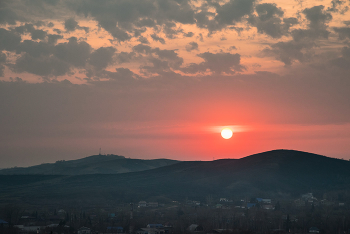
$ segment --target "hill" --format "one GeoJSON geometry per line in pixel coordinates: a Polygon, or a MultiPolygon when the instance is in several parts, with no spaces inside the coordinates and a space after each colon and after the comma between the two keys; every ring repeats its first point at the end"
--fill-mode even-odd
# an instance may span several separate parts
{"type": "Polygon", "coordinates": [[[146,160],[126,158],[122,156],[114,155],[95,155],[87,157],[81,159],[65,161],[58,161],[55,163],[48,163],[35,166],[27,167],[19,167],[4,169],[0,170],[0,175],[69,175],[96,174],[114,174],[123,173],[146,170],[152,169],[177,163],[179,162],[175,160],[163,159],[146,160]]]}
{"type": "Polygon", "coordinates": [[[57,202],[67,202],[73,204],[92,204],[105,202],[109,204],[117,202],[135,202],[140,200],[160,198],[175,199],[195,199],[204,201],[208,195],[218,197],[263,196],[268,197],[286,196],[293,197],[305,192],[323,193],[333,191],[348,190],[350,183],[350,162],[309,153],[289,150],[275,150],[237,159],[227,159],[212,161],[181,162],[171,165],[150,170],[128,173],[108,175],[104,174],[98,174],[67,176],[58,176],[50,178],[38,175],[34,178],[29,178],[25,176],[4,175],[0,176],[0,200],[4,201],[16,199],[24,202],[39,203],[44,201],[57,202]],[[22,182],[28,180],[27,184],[22,182]]]}

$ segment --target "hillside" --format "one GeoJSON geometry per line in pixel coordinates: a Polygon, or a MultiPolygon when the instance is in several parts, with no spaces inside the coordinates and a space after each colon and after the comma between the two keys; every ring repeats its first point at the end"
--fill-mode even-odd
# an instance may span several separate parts
{"type": "Polygon", "coordinates": [[[208,195],[219,197],[262,196],[274,197],[279,196],[296,196],[302,193],[311,192],[322,194],[324,192],[346,190],[350,184],[350,161],[341,160],[304,152],[287,150],[275,150],[237,159],[227,159],[212,161],[181,162],[176,164],[145,171],[110,175],[102,174],[94,175],[58,176],[50,178],[38,175],[34,178],[5,175],[0,176],[0,200],[4,201],[16,199],[25,202],[39,203],[44,201],[57,202],[69,202],[74,204],[90,202],[89,204],[108,202],[132,202],[159,197],[165,197],[171,199],[196,199],[204,201],[208,195]],[[22,182],[22,180],[28,180],[27,184],[22,182]]]}
{"type": "Polygon", "coordinates": [[[0,170],[0,175],[69,175],[98,174],[114,174],[123,173],[146,170],[152,169],[177,163],[179,162],[175,160],[163,159],[146,160],[126,158],[122,156],[114,155],[95,155],[87,157],[81,159],[65,161],[58,161],[55,163],[48,163],[35,166],[27,167],[18,167],[0,170]]]}

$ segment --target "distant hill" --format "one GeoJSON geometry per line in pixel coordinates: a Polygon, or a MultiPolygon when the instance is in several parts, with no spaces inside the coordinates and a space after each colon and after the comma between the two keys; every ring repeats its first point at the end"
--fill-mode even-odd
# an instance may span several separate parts
{"type": "Polygon", "coordinates": [[[55,163],[48,163],[35,166],[27,167],[19,167],[4,169],[0,170],[0,175],[71,175],[94,174],[116,174],[123,173],[146,170],[174,164],[179,162],[175,160],[163,159],[146,160],[125,158],[124,156],[112,155],[94,155],[80,159],[65,161],[58,161],[55,163]]]}
{"type": "Polygon", "coordinates": [[[310,192],[321,195],[325,192],[347,190],[350,186],[350,162],[309,153],[289,150],[275,150],[237,159],[228,159],[208,161],[182,162],[150,170],[119,174],[98,174],[67,176],[43,176],[0,175],[0,201],[14,200],[23,202],[38,203],[45,201],[51,203],[63,201],[72,204],[91,204],[107,202],[134,202],[158,197],[163,197],[171,199],[196,199],[204,202],[208,195],[216,197],[238,197],[242,196],[277,197],[295,197],[303,193],[310,192]]]}

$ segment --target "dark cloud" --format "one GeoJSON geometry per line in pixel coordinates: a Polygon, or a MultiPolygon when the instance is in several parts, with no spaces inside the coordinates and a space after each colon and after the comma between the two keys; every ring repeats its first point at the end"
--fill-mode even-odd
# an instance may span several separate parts
{"type": "Polygon", "coordinates": [[[94,66],[97,70],[101,70],[106,68],[107,66],[113,62],[113,56],[116,50],[115,48],[111,47],[102,47],[98,49],[91,53],[89,60],[89,63],[94,66]]]}
{"type": "Polygon", "coordinates": [[[149,51],[149,56],[146,60],[154,66],[141,66],[141,70],[145,73],[156,73],[161,74],[165,72],[169,72],[173,69],[179,69],[180,67],[183,63],[183,59],[180,57],[178,55],[174,50],[162,50],[158,48],[154,48],[149,51]]]}
{"type": "Polygon", "coordinates": [[[141,35],[138,39],[138,41],[144,44],[149,44],[149,42],[147,38],[142,36],[141,35]]]}
{"type": "Polygon", "coordinates": [[[39,57],[45,56],[49,56],[53,53],[54,49],[54,46],[51,44],[46,43],[41,41],[39,42],[34,41],[30,40],[25,40],[17,46],[16,51],[17,54],[20,54],[24,52],[32,57],[38,58],[39,57]]]}
{"type": "Polygon", "coordinates": [[[339,37],[339,39],[343,40],[347,38],[349,38],[350,40],[350,27],[335,27],[333,28],[336,33],[338,33],[339,37]]]}
{"type": "Polygon", "coordinates": [[[230,0],[229,2],[221,6],[220,6],[216,9],[217,13],[215,19],[221,27],[225,26],[226,25],[233,25],[237,22],[240,22],[244,16],[248,16],[249,15],[253,12],[253,8],[255,0],[230,0]]]}
{"type": "Polygon", "coordinates": [[[270,36],[274,38],[279,38],[285,34],[286,32],[284,26],[280,17],[282,17],[284,13],[281,9],[276,6],[276,4],[264,3],[265,4],[260,4],[256,6],[256,11],[258,15],[257,17],[253,15],[250,16],[249,21],[250,23],[256,27],[259,33],[265,33],[270,36]]]}
{"type": "Polygon", "coordinates": [[[268,3],[264,3],[256,6],[256,11],[258,14],[258,18],[262,21],[266,21],[271,19],[277,16],[280,17],[281,17],[284,15],[284,11],[275,4],[268,3]]]}
{"type": "Polygon", "coordinates": [[[6,54],[5,54],[1,52],[0,55],[0,77],[3,77],[4,75],[4,71],[5,67],[6,66],[2,65],[6,63],[6,54]]]}
{"type": "Polygon", "coordinates": [[[334,12],[341,12],[339,13],[343,14],[348,11],[349,7],[345,5],[344,7],[344,3],[346,3],[346,1],[336,0],[332,0],[331,2],[332,6],[327,9],[327,11],[334,12]]]}
{"type": "Polygon", "coordinates": [[[267,56],[273,56],[278,60],[282,61],[285,65],[291,65],[295,59],[301,62],[304,62],[309,60],[309,54],[306,52],[311,49],[314,45],[313,43],[301,42],[290,41],[286,42],[279,42],[274,44],[269,48],[264,48],[263,53],[267,56]]]}
{"type": "Polygon", "coordinates": [[[46,38],[47,34],[48,33],[42,30],[35,30],[31,32],[31,36],[33,40],[38,40],[36,39],[43,40],[46,38]]]}
{"type": "Polygon", "coordinates": [[[308,20],[309,20],[309,27],[312,28],[320,28],[324,27],[326,23],[330,21],[332,19],[332,15],[324,10],[324,6],[322,5],[318,5],[320,6],[315,6],[311,8],[307,8],[303,10],[303,12],[308,20]]]}
{"type": "Polygon", "coordinates": [[[69,31],[75,31],[75,30],[78,26],[78,22],[73,19],[75,18],[70,18],[66,20],[65,19],[64,25],[66,30],[69,31]]]}
{"type": "Polygon", "coordinates": [[[151,47],[147,45],[140,44],[138,45],[137,45],[133,47],[133,51],[134,51],[138,53],[149,54],[152,50],[152,48],[151,47]]]}
{"type": "Polygon", "coordinates": [[[59,34],[61,34],[61,30],[59,29],[53,29],[53,31],[59,34]]]}
{"type": "Polygon", "coordinates": [[[194,42],[190,42],[187,46],[186,44],[186,50],[189,52],[193,50],[198,50],[198,43],[194,42]]]}
{"type": "Polygon", "coordinates": [[[165,71],[171,71],[171,69],[179,69],[180,67],[183,63],[183,58],[179,57],[176,51],[174,50],[164,50],[157,48],[153,48],[149,46],[141,44],[140,44],[133,47],[133,51],[138,54],[145,55],[144,59],[145,58],[147,62],[152,64],[154,66],[144,65],[146,66],[141,66],[141,70],[145,73],[149,72],[152,73],[161,73],[165,71]]]}
{"type": "Polygon", "coordinates": [[[264,33],[274,38],[279,38],[289,34],[289,28],[299,22],[296,18],[282,18],[285,12],[275,4],[268,3],[264,3],[256,6],[256,11],[258,15],[257,16],[253,15],[250,16],[248,22],[257,28],[259,33],[264,33]]]}
{"type": "Polygon", "coordinates": [[[47,32],[39,29],[35,29],[34,25],[32,24],[24,24],[26,25],[20,26],[15,28],[15,31],[21,34],[28,33],[30,33],[33,40],[38,40],[36,39],[44,40],[46,37],[47,36],[47,32]]]}
{"type": "MultiPolygon", "coordinates": [[[[15,49],[16,53],[21,55],[16,61],[16,63],[11,65],[11,69],[16,72],[27,72],[41,76],[60,76],[68,73],[72,67],[81,68],[85,68],[86,63],[90,57],[91,48],[89,44],[83,41],[79,42],[73,36],[68,42],[57,44],[50,42],[44,42],[42,41],[38,42],[30,40],[25,40],[21,43],[18,43],[15,49]]],[[[95,63],[97,67],[103,64],[105,58],[101,58],[100,64],[95,63]]],[[[96,54],[92,57],[96,59],[96,54]]]]}
{"type": "Polygon", "coordinates": [[[2,53],[0,53],[0,63],[5,63],[6,61],[6,54],[2,53]]]}
{"type": "Polygon", "coordinates": [[[220,30],[224,28],[228,25],[234,25],[238,22],[241,22],[244,18],[249,16],[253,13],[255,0],[231,0],[220,6],[219,2],[207,1],[200,7],[200,11],[195,14],[196,23],[198,27],[203,28],[207,28],[209,31],[209,33],[213,33],[215,31],[220,30]],[[212,7],[216,9],[216,13],[211,11],[212,7]]]}
{"type": "Polygon", "coordinates": [[[70,19],[65,20],[64,24],[66,31],[71,32],[71,31],[75,31],[76,29],[80,29],[85,30],[86,33],[89,32],[89,28],[87,27],[83,27],[79,26],[78,22],[73,18],[68,18],[70,19]]]}
{"type": "Polygon", "coordinates": [[[298,24],[298,19],[293,17],[288,17],[290,18],[285,18],[283,19],[284,25],[288,28],[292,27],[294,25],[298,24]]]}
{"type": "Polygon", "coordinates": [[[296,41],[303,40],[313,40],[321,38],[327,39],[330,33],[327,28],[328,28],[327,23],[332,19],[332,15],[324,10],[324,6],[322,5],[318,5],[320,6],[315,6],[311,8],[307,8],[303,10],[303,12],[309,22],[308,27],[308,29],[297,29],[292,31],[292,35],[294,40],[296,41]]]}
{"type": "Polygon", "coordinates": [[[63,39],[63,36],[62,35],[52,34],[48,34],[48,43],[51,44],[56,44],[58,39],[63,39]]]}
{"type": "Polygon", "coordinates": [[[154,27],[156,22],[158,26],[173,22],[178,22],[188,24],[195,23],[194,18],[194,12],[188,1],[160,0],[143,0],[127,1],[129,0],[115,1],[107,0],[102,4],[93,0],[82,0],[69,3],[70,8],[78,13],[95,18],[99,25],[109,32],[112,36],[121,41],[129,40],[131,38],[129,34],[131,34],[140,27],[154,27]]]}
{"type": "Polygon", "coordinates": [[[11,8],[7,7],[1,7],[0,5],[0,25],[3,24],[15,25],[17,21],[24,21],[24,19],[23,18],[18,16],[11,8]]]}
{"type": "Polygon", "coordinates": [[[163,27],[163,30],[167,38],[172,39],[177,38],[177,35],[182,34],[183,34],[183,29],[179,28],[177,28],[176,24],[172,22],[167,22],[169,23],[165,23],[163,27]]]}
{"type": "Polygon", "coordinates": [[[165,40],[164,39],[160,37],[155,34],[152,34],[151,37],[154,41],[158,41],[163,44],[165,44],[165,40]]]}
{"type": "MultiPolygon", "coordinates": [[[[272,44],[269,48],[265,48],[262,52],[267,56],[274,56],[278,60],[282,61],[286,65],[291,65],[294,61],[305,62],[310,61],[313,56],[314,51],[313,50],[318,44],[318,39],[327,39],[330,33],[327,23],[332,19],[332,15],[328,12],[324,10],[324,5],[320,5],[309,8],[304,9],[302,12],[305,16],[308,21],[308,29],[295,29],[291,31],[292,40],[285,42],[280,42],[272,44]]],[[[285,24],[293,25],[296,21],[296,19],[288,18],[285,24]]]]}
{"type": "Polygon", "coordinates": [[[26,72],[41,76],[59,76],[64,75],[69,72],[70,68],[69,64],[53,56],[52,57],[48,56],[46,57],[42,56],[38,57],[34,57],[29,54],[26,53],[16,60],[16,64],[12,66],[12,70],[16,72],[26,72]]]}
{"type": "Polygon", "coordinates": [[[21,36],[16,33],[15,32],[6,30],[7,29],[0,28],[0,51],[4,50],[11,51],[15,50],[21,41],[21,36]]]}
{"type": "Polygon", "coordinates": [[[237,71],[241,71],[245,69],[240,63],[240,54],[220,53],[214,54],[209,52],[205,52],[205,53],[198,54],[198,56],[204,59],[204,62],[197,64],[192,63],[187,67],[182,69],[183,72],[190,73],[204,72],[208,70],[209,70],[213,73],[218,74],[226,73],[227,74],[233,74],[237,71]]]}
{"type": "Polygon", "coordinates": [[[189,33],[184,33],[182,34],[186,37],[193,37],[194,35],[194,33],[193,32],[187,32],[189,33]]]}
{"type": "Polygon", "coordinates": [[[118,65],[119,64],[126,63],[131,61],[134,58],[135,54],[134,52],[120,52],[115,55],[115,59],[118,65]]]}
{"type": "Polygon", "coordinates": [[[89,44],[83,41],[79,42],[78,43],[77,38],[73,37],[69,39],[69,42],[63,43],[61,43],[55,46],[54,55],[61,60],[70,64],[76,67],[84,67],[90,55],[91,47],[89,44]]]}
{"type": "Polygon", "coordinates": [[[116,68],[116,72],[103,71],[103,73],[102,77],[104,77],[108,78],[113,81],[123,81],[130,82],[134,80],[138,77],[136,74],[135,74],[130,70],[126,68],[116,68]]]}
{"type": "Polygon", "coordinates": [[[334,59],[330,61],[331,64],[337,67],[339,67],[345,70],[349,70],[350,68],[350,47],[343,47],[341,52],[342,56],[338,58],[334,59]]]}

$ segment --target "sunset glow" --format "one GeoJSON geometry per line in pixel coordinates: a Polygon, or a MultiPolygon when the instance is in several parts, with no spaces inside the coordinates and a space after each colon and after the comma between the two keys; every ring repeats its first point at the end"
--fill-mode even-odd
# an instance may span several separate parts
{"type": "Polygon", "coordinates": [[[48,1],[5,0],[0,5],[0,138],[1,159],[7,161],[0,167],[25,166],[66,159],[74,159],[97,153],[100,147],[105,154],[116,154],[137,158],[170,158],[182,160],[212,160],[213,155],[217,158],[239,158],[254,153],[281,148],[301,150],[329,156],[350,159],[350,95],[349,91],[350,43],[350,1],[316,0],[312,1],[254,0],[177,1],[173,0],[107,0],[103,1],[85,0],[70,1],[66,0],[48,1]],[[224,128],[231,128],[234,139],[225,141],[219,135],[224,128]]]}

